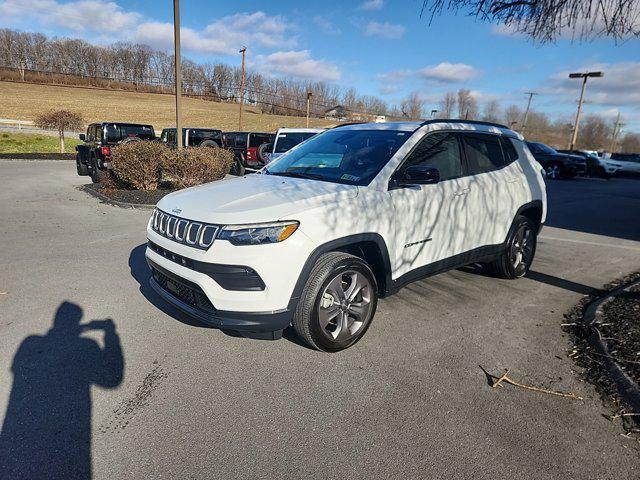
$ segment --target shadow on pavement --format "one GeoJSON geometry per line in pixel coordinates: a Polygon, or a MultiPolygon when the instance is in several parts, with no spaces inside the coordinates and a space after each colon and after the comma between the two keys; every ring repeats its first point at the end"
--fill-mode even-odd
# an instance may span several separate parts
{"type": "Polygon", "coordinates": [[[65,301],[59,305],[50,330],[44,335],[31,335],[24,339],[15,354],[12,363],[13,383],[0,436],[0,479],[88,479],[92,477],[91,446],[92,433],[91,426],[92,407],[91,400],[91,385],[112,389],[121,385],[124,373],[124,360],[120,342],[112,319],[96,320],[81,325],[83,311],[78,305],[65,301]],[[81,335],[90,330],[104,331],[104,346],[81,335]]]}

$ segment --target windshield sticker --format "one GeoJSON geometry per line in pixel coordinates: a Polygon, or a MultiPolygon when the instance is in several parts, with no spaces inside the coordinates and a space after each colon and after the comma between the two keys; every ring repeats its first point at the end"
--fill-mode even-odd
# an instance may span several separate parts
{"type": "Polygon", "coordinates": [[[344,174],[340,177],[342,181],[343,180],[352,181],[356,182],[359,181],[361,177],[348,174],[344,174]]]}

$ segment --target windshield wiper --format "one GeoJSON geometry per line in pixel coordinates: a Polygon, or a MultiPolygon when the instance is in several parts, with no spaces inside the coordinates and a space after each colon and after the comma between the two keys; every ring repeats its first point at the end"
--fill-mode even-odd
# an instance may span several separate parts
{"type": "Polygon", "coordinates": [[[321,180],[325,180],[325,176],[318,174],[308,173],[289,171],[283,172],[270,172],[271,175],[282,176],[296,178],[312,179],[321,180]]]}

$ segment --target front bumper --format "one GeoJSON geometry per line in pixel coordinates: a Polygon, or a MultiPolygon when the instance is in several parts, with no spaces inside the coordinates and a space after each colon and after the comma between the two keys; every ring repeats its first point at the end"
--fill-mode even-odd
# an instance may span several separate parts
{"type": "MultiPolygon", "coordinates": [[[[263,312],[234,312],[217,310],[206,298],[201,297],[205,295],[197,286],[162,268],[149,259],[149,265],[153,273],[150,283],[151,287],[166,301],[185,313],[207,324],[224,329],[251,332],[279,332],[286,328],[292,321],[293,313],[292,309],[284,309],[279,311],[263,312]]],[[[277,334],[269,338],[277,338],[277,334]]]]}

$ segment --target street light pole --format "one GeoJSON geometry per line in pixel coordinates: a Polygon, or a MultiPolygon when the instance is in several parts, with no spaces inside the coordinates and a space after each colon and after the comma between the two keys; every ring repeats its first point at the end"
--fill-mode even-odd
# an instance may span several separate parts
{"type": "Polygon", "coordinates": [[[241,77],[240,97],[239,114],[239,131],[243,131],[243,106],[244,102],[245,80],[245,60],[246,48],[244,45],[239,52],[242,54],[241,77]]]}
{"type": "Polygon", "coordinates": [[[524,136],[527,124],[528,117],[533,96],[538,94],[535,92],[524,92],[529,95],[528,101],[524,116],[523,121],[521,132],[522,135],[524,136]]]}
{"type": "Polygon", "coordinates": [[[312,95],[312,92],[308,91],[307,94],[306,113],[306,127],[309,128],[310,105],[310,99],[312,95]]]}
{"type": "Polygon", "coordinates": [[[432,109],[431,112],[431,118],[434,118],[436,113],[438,113],[438,110],[436,109],[432,109]]]}
{"type": "Polygon", "coordinates": [[[578,108],[576,116],[574,128],[569,146],[569,150],[573,150],[576,144],[579,127],[580,120],[582,112],[582,105],[584,100],[584,96],[586,88],[587,79],[590,77],[602,77],[604,76],[603,72],[587,72],[583,73],[571,73],[568,78],[582,78],[583,82],[582,83],[581,92],[578,104],[578,108]]]}
{"type": "Polygon", "coordinates": [[[181,63],[180,28],[179,0],[173,0],[174,14],[174,66],[175,70],[174,74],[175,78],[176,126],[176,148],[181,149],[183,145],[182,133],[181,110],[181,63]]]}

